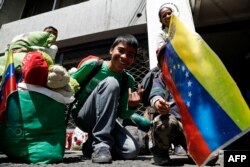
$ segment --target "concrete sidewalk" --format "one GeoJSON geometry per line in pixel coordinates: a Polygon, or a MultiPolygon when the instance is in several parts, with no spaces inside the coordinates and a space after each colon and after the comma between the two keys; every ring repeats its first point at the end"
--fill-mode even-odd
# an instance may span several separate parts
{"type": "MultiPolygon", "coordinates": [[[[151,160],[152,156],[150,155],[142,155],[138,156],[138,158],[134,160],[125,160],[127,161],[119,160],[113,161],[113,163],[111,164],[94,164],[89,160],[83,158],[82,156],[82,152],[80,151],[71,151],[67,150],[65,153],[64,159],[62,163],[54,164],[42,165],[42,166],[55,167],[80,167],[84,166],[99,167],[158,167],[155,165],[151,164],[151,160]]],[[[196,165],[189,160],[187,156],[183,156],[171,155],[170,156],[173,162],[171,166],[172,166],[195,167],[196,165]]],[[[16,163],[10,162],[6,155],[5,155],[1,153],[0,156],[0,167],[28,167],[41,166],[41,165],[28,164],[16,163]]],[[[217,162],[215,166],[224,166],[223,163],[223,151],[221,151],[219,156],[219,160],[217,162]]]]}

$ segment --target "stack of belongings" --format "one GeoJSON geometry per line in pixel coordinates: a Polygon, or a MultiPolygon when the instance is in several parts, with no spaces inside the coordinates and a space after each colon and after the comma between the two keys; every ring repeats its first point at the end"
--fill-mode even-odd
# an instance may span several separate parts
{"type": "MultiPolygon", "coordinates": [[[[48,32],[40,31],[33,31],[35,32],[30,32],[19,35],[13,38],[6,48],[6,51],[13,51],[14,62],[15,68],[16,70],[20,70],[22,63],[24,57],[26,56],[27,52],[34,51],[42,51],[48,53],[52,59],[54,59],[58,48],[54,48],[55,45],[51,44],[55,41],[56,37],[52,34],[48,32]]],[[[0,75],[2,75],[4,71],[5,64],[7,59],[7,55],[0,57],[0,75]]]]}
{"type": "Polygon", "coordinates": [[[62,162],[65,149],[66,128],[65,119],[65,112],[68,104],[74,101],[74,92],[70,85],[70,76],[64,67],[53,64],[53,60],[45,53],[38,51],[29,52],[23,57],[22,66],[22,82],[18,83],[18,89],[8,96],[5,114],[5,120],[1,129],[0,135],[3,152],[12,160],[28,163],[42,164],[62,162]]]}

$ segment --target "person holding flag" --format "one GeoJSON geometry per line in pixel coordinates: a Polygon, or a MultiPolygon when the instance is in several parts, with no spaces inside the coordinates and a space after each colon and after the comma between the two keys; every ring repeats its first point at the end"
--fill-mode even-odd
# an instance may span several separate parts
{"type": "Polygon", "coordinates": [[[179,111],[164,81],[162,77],[162,73],[160,73],[159,77],[153,79],[153,83],[152,88],[150,92],[149,99],[151,105],[155,110],[157,114],[153,120],[153,125],[149,133],[149,138],[150,138],[149,142],[150,150],[153,156],[153,164],[158,165],[166,165],[171,163],[171,160],[169,156],[169,151],[172,144],[175,146],[175,154],[181,154],[186,155],[186,143],[180,116],[179,111]]]}
{"type": "Polygon", "coordinates": [[[165,44],[168,38],[168,32],[171,16],[174,12],[176,14],[178,13],[177,8],[174,7],[173,4],[169,3],[165,3],[160,6],[158,14],[160,23],[162,24],[161,29],[158,33],[156,37],[156,41],[157,53],[161,47],[165,44]]]}
{"type": "MultiPolygon", "coordinates": [[[[150,94],[149,99],[152,107],[156,109],[158,115],[154,118],[152,127],[150,133],[150,140],[149,142],[150,150],[153,155],[153,164],[158,165],[170,165],[172,162],[169,155],[169,149],[173,143],[175,147],[175,154],[183,155],[187,155],[189,159],[193,162],[190,156],[187,145],[185,136],[185,132],[183,128],[182,120],[180,111],[174,100],[172,95],[164,79],[164,74],[161,72],[159,76],[153,80],[153,85],[150,94]],[[182,150],[179,150],[177,154],[177,148],[182,150]]],[[[160,69],[164,69],[164,56],[166,52],[166,45],[163,45],[160,49],[157,57],[158,61],[158,65],[160,69]]],[[[211,159],[205,165],[215,165],[215,164],[219,158],[218,152],[215,152],[211,157],[211,159]]]]}

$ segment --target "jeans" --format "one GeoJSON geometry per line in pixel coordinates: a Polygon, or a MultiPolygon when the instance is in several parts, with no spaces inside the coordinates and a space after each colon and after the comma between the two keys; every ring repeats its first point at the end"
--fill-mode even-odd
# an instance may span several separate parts
{"type": "Polygon", "coordinates": [[[96,151],[100,149],[100,147],[105,147],[109,148],[116,157],[120,159],[131,159],[136,157],[139,152],[139,147],[135,140],[127,130],[116,120],[118,113],[117,108],[118,110],[120,91],[120,87],[118,82],[115,78],[111,77],[107,77],[106,79],[100,82],[87,99],[78,113],[77,117],[75,121],[78,127],[82,130],[89,133],[90,137],[93,141],[92,143],[93,151],[96,151]]]}

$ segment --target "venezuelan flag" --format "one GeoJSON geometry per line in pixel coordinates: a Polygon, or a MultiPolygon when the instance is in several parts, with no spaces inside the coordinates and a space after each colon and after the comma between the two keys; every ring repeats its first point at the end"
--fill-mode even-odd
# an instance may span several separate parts
{"type": "Polygon", "coordinates": [[[172,16],[169,31],[169,40],[166,44],[166,50],[164,54],[164,60],[162,69],[164,78],[181,112],[183,126],[186,136],[188,151],[197,165],[201,166],[205,165],[210,158],[213,152],[223,148],[246,133],[250,130],[250,111],[239,90],[236,84],[219,58],[197,33],[190,29],[180,20],[176,16],[172,16]]]}
{"type": "Polygon", "coordinates": [[[4,120],[4,115],[6,108],[6,104],[8,96],[14,91],[17,90],[17,87],[15,73],[13,57],[13,54],[11,50],[10,52],[6,52],[7,56],[7,61],[5,67],[5,72],[4,72],[1,84],[0,91],[0,121],[3,122],[4,120]]]}

